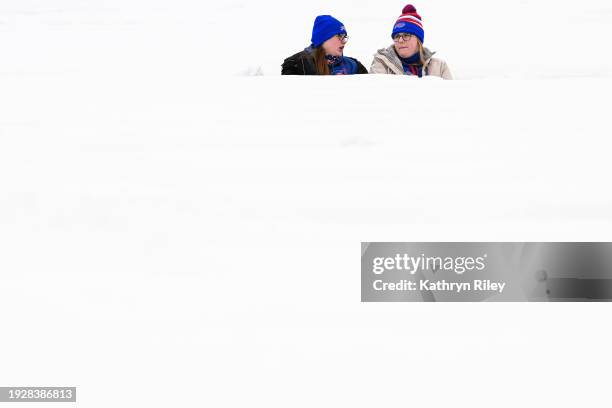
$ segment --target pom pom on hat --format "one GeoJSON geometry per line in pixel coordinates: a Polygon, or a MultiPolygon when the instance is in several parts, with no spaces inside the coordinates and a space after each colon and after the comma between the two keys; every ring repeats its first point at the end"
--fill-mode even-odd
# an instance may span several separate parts
{"type": "Polygon", "coordinates": [[[417,12],[414,6],[410,4],[409,4],[405,6],[402,11],[402,14],[412,13],[416,13],[417,12]]]}

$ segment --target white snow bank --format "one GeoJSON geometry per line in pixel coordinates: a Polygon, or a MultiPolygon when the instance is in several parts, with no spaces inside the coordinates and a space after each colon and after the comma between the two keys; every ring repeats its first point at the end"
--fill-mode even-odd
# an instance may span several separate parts
{"type": "Polygon", "coordinates": [[[369,64],[368,56],[388,41],[388,31],[403,3],[375,4],[367,1],[296,3],[232,1],[228,2],[60,1],[50,7],[46,2],[5,0],[0,7],[0,149],[0,249],[3,368],[0,385],[76,385],[81,406],[395,406],[399,405],[488,407],[495,405],[573,406],[601,404],[606,388],[598,367],[610,365],[608,311],[588,305],[360,305],[358,244],[362,241],[441,241],[610,240],[609,134],[610,55],[601,51],[610,33],[610,9],[603,1],[582,2],[522,1],[504,5],[478,1],[415,4],[427,23],[427,42],[447,60],[461,81],[419,80],[389,76],[314,78],[277,76],[281,59],[306,45],[313,17],[326,11],[343,19],[352,37],[347,53],[369,64]]]}

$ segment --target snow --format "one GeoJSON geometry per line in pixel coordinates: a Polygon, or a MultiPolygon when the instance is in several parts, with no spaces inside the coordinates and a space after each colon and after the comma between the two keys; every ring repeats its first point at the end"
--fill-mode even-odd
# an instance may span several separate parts
{"type": "Polygon", "coordinates": [[[2,386],[76,386],[79,406],[374,406],[388,407],[401,405],[490,407],[601,405],[606,389],[600,368],[610,364],[608,310],[598,304],[360,304],[358,247],[361,241],[610,241],[611,216],[608,95],[612,92],[612,59],[608,51],[612,12],[607,2],[517,1],[504,5],[485,1],[414,3],[426,22],[426,43],[449,63],[457,81],[415,80],[390,76],[280,77],[281,60],[307,45],[314,16],[328,12],[345,22],[351,38],[345,53],[369,66],[374,50],[389,45],[389,29],[404,4],[351,1],[292,3],[274,1],[209,3],[190,1],[28,1],[4,0],[0,6],[0,249],[3,368],[0,373],[2,386]]]}

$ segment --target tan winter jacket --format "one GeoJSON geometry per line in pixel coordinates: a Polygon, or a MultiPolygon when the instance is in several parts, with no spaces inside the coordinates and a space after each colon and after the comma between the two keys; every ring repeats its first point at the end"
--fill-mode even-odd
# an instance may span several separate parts
{"type": "MultiPolygon", "coordinates": [[[[387,48],[379,49],[375,55],[370,70],[370,74],[389,74],[404,75],[404,71],[400,60],[396,53],[393,44],[387,48]]],[[[424,52],[425,62],[423,68],[424,75],[437,76],[447,80],[453,79],[451,72],[446,63],[442,60],[432,57],[436,52],[432,52],[426,48],[424,48],[424,52]]]]}

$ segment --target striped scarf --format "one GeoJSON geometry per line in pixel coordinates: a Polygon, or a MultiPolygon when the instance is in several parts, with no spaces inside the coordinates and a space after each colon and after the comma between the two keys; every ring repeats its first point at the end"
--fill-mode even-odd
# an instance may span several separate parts
{"type": "Polygon", "coordinates": [[[422,78],[422,69],[423,67],[420,61],[420,55],[417,51],[413,56],[406,58],[399,57],[403,67],[404,73],[407,75],[414,75],[422,78]]]}

